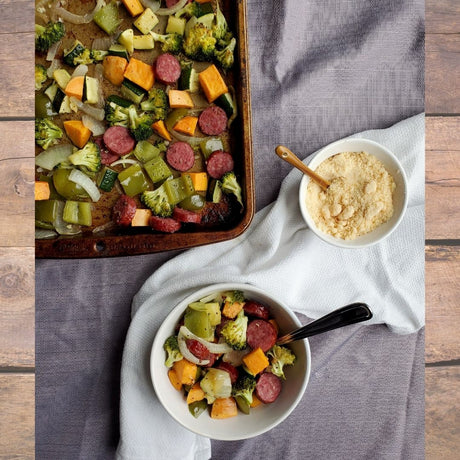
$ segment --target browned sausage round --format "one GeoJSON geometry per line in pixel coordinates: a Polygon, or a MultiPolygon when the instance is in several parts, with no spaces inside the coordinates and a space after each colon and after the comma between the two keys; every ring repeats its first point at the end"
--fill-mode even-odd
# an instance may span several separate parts
{"type": "Polygon", "coordinates": [[[239,374],[239,373],[238,369],[231,364],[223,361],[218,364],[217,368],[228,372],[230,376],[231,382],[233,384],[237,381],[239,374]]]}
{"type": "Polygon", "coordinates": [[[210,176],[215,179],[220,179],[225,173],[233,170],[234,166],[234,161],[232,157],[229,153],[220,150],[212,153],[207,161],[207,171],[210,176]]]}
{"type": "Polygon", "coordinates": [[[273,374],[268,372],[260,375],[257,382],[255,390],[258,398],[264,403],[271,403],[275,401],[279,395],[281,391],[282,386],[280,378],[273,374]]]}
{"type": "Polygon", "coordinates": [[[200,223],[201,221],[201,214],[199,213],[187,210],[181,208],[176,206],[173,211],[173,218],[179,222],[186,223],[200,223]]]}
{"type": "Polygon", "coordinates": [[[175,169],[182,172],[189,170],[193,166],[195,159],[193,148],[189,144],[185,142],[180,141],[170,144],[166,153],[166,159],[170,166],[175,169]]]}
{"type": "Polygon", "coordinates": [[[226,114],[224,110],[217,106],[210,106],[205,109],[200,115],[198,120],[198,124],[200,129],[204,134],[209,135],[218,135],[222,133],[226,128],[228,119],[226,114]]]}
{"type": "Polygon", "coordinates": [[[275,345],[277,337],[277,332],[273,326],[269,322],[262,319],[256,319],[249,322],[247,329],[247,343],[252,349],[261,348],[263,352],[266,352],[275,345]]]}
{"type": "Polygon", "coordinates": [[[135,146],[135,140],[131,136],[128,129],[122,126],[113,126],[108,128],[105,132],[103,136],[104,143],[109,150],[114,154],[120,156],[127,154],[133,150],[135,146]]]}
{"type": "Polygon", "coordinates": [[[158,56],[155,62],[155,75],[160,82],[169,85],[176,83],[179,78],[181,73],[181,69],[180,64],[177,58],[171,54],[167,53],[158,56]]]}
{"type": "Polygon", "coordinates": [[[244,305],[244,309],[245,313],[249,316],[256,317],[261,319],[268,320],[269,318],[269,309],[265,306],[255,301],[249,300],[244,305]]]}
{"type": "Polygon", "coordinates": [[[207,347],[197,340],[195,339],[187,339],[186,341],[186,345],[189,351],[196,357],[201,360],[209,360],[211,354],[207,347]]]}
{"type": "Polygon", "coordinates": [[[151,216],[149,220],[149,225],[155,230],[162,232],[169,233],[173,233],[177,231],[181,228],[181,225],[182,224],[171,218],[164,218],[156,216],[151,216]]]}
{"type": "Polygon", "coordinates": [[[100,149],[101,159],[102,164],[106,165],[110,165],[110,164],[115,161],[120,157],[117,155],[115,155],[109,151],[105,145],[102,135],[94,139],[94,142],[98,145],[100,149]]]}
{"type": "Polygon", "coordinates": [[[113,220],[116,225],[125,226],[129,226],[133,219],[136,211],[136,204],[135,200],[131,197],[127,195],[121,195],[115,204],[112,209],[112,214],[113,220]]]}

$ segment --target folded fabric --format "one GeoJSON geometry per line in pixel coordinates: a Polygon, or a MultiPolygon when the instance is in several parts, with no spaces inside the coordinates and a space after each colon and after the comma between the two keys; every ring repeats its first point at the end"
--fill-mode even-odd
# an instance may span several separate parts
{"type": "Polygon", "coordinates": [[[156,331],[173,307],[184,298],[202,287],[221,282],[241,282],[256,285],[284,302],[294,310],[314,319],[348,303],[362,300],[371,306],[374,316],[370,323],[384,323],[396,333],[413,333],[424,325],[424,115],[420,114],[397,124],[388,129],[367,131],[354,136],[376,141],[387,147],[398,157],[408,177],[409,202],[405,216],[399,227],[384,241],[369,248],[351,250],[334,247],[322,241],[308,229],[300,214],[298,200],[298,189],[301,173],[294,169],[283,181],[277,201],[257,213],[249,229],[234,240],[193,249],[185,252],[167,262],[148,279],[134,299],[132,307],[132,319],[124,349],[121,378],[120,438],[117,454],[119,459],[208,459],[211,455],[210,441],[185,430],[167,414],[156,397],[151,383],[149,369],[149,354],[156,331]]]}

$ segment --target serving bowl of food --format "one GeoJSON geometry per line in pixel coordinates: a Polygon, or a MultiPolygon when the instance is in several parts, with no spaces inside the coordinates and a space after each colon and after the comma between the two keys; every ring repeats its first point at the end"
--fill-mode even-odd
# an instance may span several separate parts
{"type": "Polygon", "coordinates": [[[184,427],[200,435],[219,440],[238,440],[253,437],[268,431],[283,421],[295,408],[304,394],[309,378],[311,366],[310,351],[308,340],[299,340],[288,345],[276,345],[277,339],[301,325],[294,313],[284,304],[266,292],[249,284],[227,283],[214,285],[201,289],[180,302],[167,317],[157,332],[152,347],[150,361],[151,378],[156,395],[167,412],[184,427]]]}
{"type": "Polygon", "coordinates": [[[367,139],[345,139],[332,143],[313,156],[308,165],[310,169],[314,171],[331,184],[325,190],[306,175],[302,177],[299,189],[299,204],[302,215],[307,225],[319,238],[335,246],[347,248],[361,248],[374,245],[390,235],[399,225],[404,215],[408,202],[407,179],[403,167],[397,158],[390,150],[378,143],[367,139]]]}

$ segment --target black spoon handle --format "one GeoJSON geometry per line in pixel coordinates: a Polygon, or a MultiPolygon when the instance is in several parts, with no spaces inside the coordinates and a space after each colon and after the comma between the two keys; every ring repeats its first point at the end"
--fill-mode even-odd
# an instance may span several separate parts
{"type": "Polygon", "coordinates": [[[312,322],[281,337],[276,341],[279,346],[293,341],[302,339],[338,328],[349,325],[368,320],[372,318],[372,313],[368,306],[364,303],[354,303],[338,309],[312,322]]]}

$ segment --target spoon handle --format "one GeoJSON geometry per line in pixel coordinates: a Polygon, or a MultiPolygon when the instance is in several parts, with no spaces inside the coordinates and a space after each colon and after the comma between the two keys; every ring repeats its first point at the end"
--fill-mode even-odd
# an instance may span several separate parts
{"type": "Polygon", "coordinates": [[[275,151],[278,156],[285,161],[298,169],[308,176],[314,181],[324,190],[325,190],[330,186],[330,182],[320,176],[304,164],[291,150],[284,146],[280,145],[276,147],[275,151]]]}
{"type": "Polygon", "coordinates": [[[338,309],[308,324],[281,337],[276,341],[279,346],[293,341],[302,339],[341,327],[353,324],[371,319],[373,315],[368,306],[364,303],[354,303],[338,309]]]}

